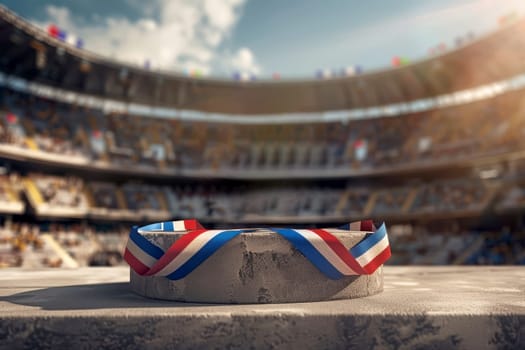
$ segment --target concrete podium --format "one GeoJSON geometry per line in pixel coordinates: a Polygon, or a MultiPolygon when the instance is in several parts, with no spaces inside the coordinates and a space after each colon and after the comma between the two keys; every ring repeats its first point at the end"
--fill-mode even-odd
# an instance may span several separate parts
{"type": "Polygon", "coordinates": [[[128,268],[84,268],[72,270],[58,269],[31,270],[9,269],[0,270],[0,349],[31,348],[94,348],[137,349],[141,348],[178,349],[221,348],[243,349],[256,348],[331,349],[363,348],[368,349],[525,349],[525,267],[386,267],[384,269],[384,292],[363,298],[310,303],[235,305],[191,304],[150,299],[139,296],[130,290],[128,268]]]}
{"type": "MultiPolygon", "coordinates": [[[[140,295],[160,299],[189,302],[239,304],[307,302],[312,302],[363,297],[379,293],[383,290],[383,273],[381,268],[369,275],[347,276],[337,280],[330,279],[323,274],[284,238],[266,229],[254,229],[249,232],[244,232],[229,241],[182,280],[170,280],[162,276],[141,276],[132,271],[130,275],[130,284],[133,291],[140,295]]],[[[330,233],[336,237],[347,249],[356,245],[365,237],[366,232],[330,229],[330,233]]],[[[156,233],[143,235],[165,251],[176,241],[182,237],[185,233],[156,233]]]]}

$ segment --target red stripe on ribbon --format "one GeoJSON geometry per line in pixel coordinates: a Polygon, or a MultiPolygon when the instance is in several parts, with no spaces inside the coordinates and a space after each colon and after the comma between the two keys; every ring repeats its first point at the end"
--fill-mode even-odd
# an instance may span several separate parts
{"type": "Polygon", "coordinates": [[[157,262],[146,274],[148,276],[152,275],[163,269],[167,265],[179,255],[193,240],[203,233],[209,231],[205,229],[198,229],[200,230],[195,230],[182,235],[165,253],[157,262]]]}
{"type": "Polygon", "coordinates": [[[364,266],[364,270],[369,274],[373,273],[380,266],[389,259],[391,255],[391,251],[390,246],[388,246],[371,261],[366,265],[364,266]]]}
{"type": "Polygon", "coordinates": [[[125,252],[124,253],[124,259],[131,267],[134,271],[140,275],[144,275],[149,269],[149,267],[145,265],[139,260],[126,248],[125,252]]]}
{"type": "Polygon", "coordinates": [[[372,220],[364,220],[360,222],[360,230],[362,231],[373,232],[375,231],[375,227],[372,220]]]}
{"type": "Polygon", "coordinates": [[[204,227],[195,219],[187,219],[189,220],[184,220],[184,225],[186,230],[197,230],[204,229],[204,227]]]}
{"type": "Polygon", "coordinates": [[[346,264],[355,272],[358,274],[366,274],[365,270],[361,267],[354,257],[353,257],[342,243],[334,236],[330,233],[321,229],[313,229],[309,230],[315,233],[320,236],[341,259],[346,264]]]}

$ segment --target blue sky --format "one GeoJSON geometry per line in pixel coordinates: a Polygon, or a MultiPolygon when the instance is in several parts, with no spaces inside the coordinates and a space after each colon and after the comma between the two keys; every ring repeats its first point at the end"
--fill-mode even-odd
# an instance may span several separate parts
{"type": "Polygon", "coordinates": [[[237,70],[269,79],[274,72],[279,72],[282,78],[313,77],[317,69],[338,69],[357,64],[368,70],[389,66],[392,56],[402,56],[412,59],[425,57],[430,48],[442,42],[452,46],[455,38],[470,31],[477,35],[496,29],[498,17],[514,10],[521,14],[525,14],[525,0],[323,0],[148,0],[69,0],[40,1],[24,0],[0,0],[4,5],[43,28],[53,22],[68,32],[83,37],[87,49],[106,56],[140,65],[149,60],[153,69],[175,70],[180,72],[200,70],[205,75],[229,77],[237,70]]]}

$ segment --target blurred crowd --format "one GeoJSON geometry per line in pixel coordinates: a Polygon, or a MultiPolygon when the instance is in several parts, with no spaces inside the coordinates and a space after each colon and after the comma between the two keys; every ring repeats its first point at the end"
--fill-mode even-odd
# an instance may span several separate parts
{"type": "MultiPolygon", "coordinates": [[[[123,183],[83,180],[73,176],[63,177],[33,172],[23,176],[14,173],[0,176],[0,186],[5,194],[0,199],[0,212],[7,210],[9,204],[27,198],[28,205],[35,207],[24,215],[40,214],[39,206],[46,207],[58,219],[67,220],[73,208],[87,208],[85,220],[121,223],[108,225],[81,223],[71,215],[74,224],[42,223],[49,214],[31,224],[16,222],[3,225],[0,229],[0,266],[71,266],[71,260],[75,261],[75,266],[93,265],[104,266],[122,263],[121,255],[128,230],[132,223],[158,221],[176,218],[197,218],[204,221],[238,225],[259,222],[338,222],[369,217],[390,221],[402,218],[419,221],[437,215],[449,218],[461,218],[463,213],[481,216],[492,203],[495,210],[521,210],[525,204],[525,191],[522,182],[505,183],[473,178],[457,178],[436,180],[405,185],[377,186],[296,184],[292,186],[260,185],[256,187],[245,185],[230,186],[211,183],[194,183],[182,185],[154,185],[136,181],[123,183]]],[[[525,234],[519,230],[511,234],[509,228],[499,232],[465,232],[455,228],[427,233],[423,227],[417,229],[418,234],[392,234],[393,245],[397,251],[392,263],[431,264],[485,264],[525,263],[525,234]]]]}
{"type": "Polygon", "coordinates": [[[389,236],[393,254],[390,264],[401,265],[452,265],[525,265],[525,231],[519,230],[513,232],[506,226],[499,231],[471,231],[451,230],[445,233],[441,232],[429,232],[428,228],[419,227],[409,234],[389,236]]]}
{"type": "MultiPolygon", "coordinates": [[[[406,215],[429,215],[439,213],[450,214],[474,211],[481,212],[496,195],[493,183],[475,178],[445,179],[410,185],[356,187],[350,183],[346,186],[301,184],[279,185],[236,185],[195,183],[182,185],[156,185],[135,181],[119,184],[112,182],[82,180],[74,176],[62,177],[31,172],[26,177],[17,175],[0,177],[0,187],[11,196],[4,196],[3,200],[23,206],[22,193],[28,198],[28,203],[40,216],[101,218],[133,221],[148,220],[164,220],[175,217],[182,218],[196,218],[216,222],[255,221],[259,219],[308,218],[319,221],[326,219],[334,221],[338,218],[391,217],[406,215]]],[[[500,200],[503,206],[509,201],[508,196],[515,197],[515,191],[504,189],[500,200]]]]}
{"type": "Polygon", "coordinates": [[[61,224],[57,223],[39,224],[31,224],[14,222],[0,226],[0,267],[28,267],[32,268],[47,267],[109,266],[123,264],[122,255],[127,237],[128,226],[123,225],[113,225],[108,228],[104,228],[82,224],[61,224]]]}
{"type": "MultiPolygon", "coordinates": [[[[344,169],[365,170],[436,163],[453,160],[465,161],[472,157],[524,150],[525,104],[521,91],[510,92],[491,99],[397,118],[389,118],[310,124],[268,125],[226,124],[133,116],[66,104],[0,88],[0,148],[28,151],[38,155],[54,156],[66,161],[117,167],[125,171],[196,170],[234,172],[283,170],[300,172],[306,169],[344,169]]],[[[492,183],[477,176],[401,183],[392,185],[319,182],[315,183],[289,182],[280,184],[238,183],[234,186],[216,182],[153,183],[146,180],[124,181],[89,179],[89,175],[53,175],[27,171],[22,174],[7,170],[0,176],[0,214],[32,215],[42,218],[74,218],[126,222],[160,221],[175,218],[194,218],[223,223],[284,222],[319,222],[366,218],[419,218],[438,215],[482,214],[492,203],[496,210],[522,210],[525,205],[525,186],[519,178],[510,183],[492,183]]],[[[85,224],[25,224],[14,222],[0,227],[0,266],[28,266],[113,265],[122,263],[121,253],[129,225],[105,227],[85,224]]],[[[495,264],[524,263],[524,233],[497,232],[459,232],[393,236],[397,250],[393,263],[491,263],[495,264]]]]}
{"type": "Polygon", "coordinates": [[[31,174],[30,177],[33,182],[37,187],[42,198],[42,202],[51,206],[62,207],[87,207],[87,202],[84,195],[83,188],[83,181],[79,178],[68,176],[70,177],[63,177],[35,174],[31,174]]]}
{"type": "Polygon", "coordinates": [[[9,144],[53,154],[67,155],[71,159],[78,157],[92,161],[104,162],[119,167],[140,167],[154,169],[202,169],[212,171],[245,171],[283,169],[359,169],[403,166],[519,150],[525,147],[523,140],[525,121],[521,116],[525,106],[521,91],[516,91],[478,102],[407,115],[402,118],[381,118],[340,122],[312,123],[273,125],[248,125],[143,117],[98,110],[54,101],[1,88],[0,93],[0,144],[9,144]]]}
{"type": "Polygon", "coordinates": [[[483,235],[483,244],[481,248],[475,251],[472,255],[467,258],[466,263],[469,264],[492,265],[511,264],[518,264],[525,265],[525,232],[512,232],[507,226],[504,229],[498,232],[489,232],[483,235]]]}

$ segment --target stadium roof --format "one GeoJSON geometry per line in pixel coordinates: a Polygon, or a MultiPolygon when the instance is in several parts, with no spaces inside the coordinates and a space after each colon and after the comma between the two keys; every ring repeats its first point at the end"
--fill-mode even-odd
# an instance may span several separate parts
{"type": "Polygon", "coordinates": [[[52,37],[4,7],[0,6],[0,49],[2,53],[0,60],[0,72],[43,84],[94,96],[158,107],[232,114],[271,114],[331,111],[373,107],[418,100],[467,89],[512,77],[525,72],[525,20],[521,20],[466,45],[441,55],[400,67],[370,72],[355,76],[316,80],[265,81],[245,82],[205,78],[193,78],[167,73],[160,73],[121,63],[74,47],[52,37]]]}

